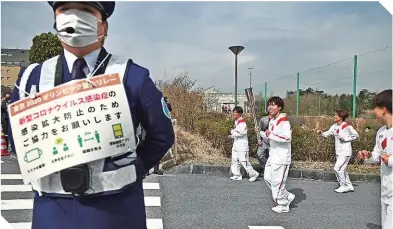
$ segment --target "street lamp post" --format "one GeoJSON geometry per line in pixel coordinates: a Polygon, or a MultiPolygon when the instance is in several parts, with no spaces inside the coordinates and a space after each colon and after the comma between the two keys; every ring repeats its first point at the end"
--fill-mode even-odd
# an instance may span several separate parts
{"type": "Polygon", "coordinates": [[[228,48],[233,52],[234,55],[235,53],[235,106],[237,106],[237,62],[238,54],[245,49],[244,48],[243,46],[232,46],[228,48]]]}

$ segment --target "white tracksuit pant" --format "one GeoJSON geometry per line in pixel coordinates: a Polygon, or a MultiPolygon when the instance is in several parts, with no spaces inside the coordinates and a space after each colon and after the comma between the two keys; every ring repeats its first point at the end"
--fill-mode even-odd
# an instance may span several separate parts
{"type": "Polygon", "coordinates": [[[336,155],[336,162],[334,168],[335,174],[336,172],[337,181],[339,182],[340,186],[351,186],[352,184],[349,178],[348,171],[347,173],[346,168],[350,160],[351,156],[348,156],[336,155]]]}
{"type": "Polygon", "coordinates": [[[381,208],[382,212],[381,217],[382,225],[382,229],[392,229],[393,227],[393,205],[389,205],[381,201],[381,208]]]}
{"type": "Polygon", "coordinates": [[[234,176],[241,176],[240,169],[242,165],[250,177],[255,175],[256,171],[253,168],[249,160],[247,151],[238,151],[232,150],[232,156],[231,171],[234,176]]]}
{"type": "Polygon", "coordinates": [[[275,202],[280,205],[287,205],[288,203],[288,196],[289,192],[285,189],[286,181],[288,176],[289,168],[290,164],[281,164],[271,163],[269,159],[265,166],[264,175],[264,179],[267,184],[268,185],[272,192],[272,196],[275,202]]]}

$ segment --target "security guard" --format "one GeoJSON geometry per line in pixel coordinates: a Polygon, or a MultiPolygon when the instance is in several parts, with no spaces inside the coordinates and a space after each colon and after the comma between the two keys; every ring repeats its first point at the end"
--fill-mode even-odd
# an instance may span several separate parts
{"type": "MultiPolygon", "coordinates": [[[[142,144],[135,145],[136,152],[126,152],[122,156],[95,161],[65,169],[61,171],[42,178],[31,184],[35,192],[32,225],[32,229],[146,229],[146,217],[142,181],[146,172],[158,163],[174,142],[174,133],[170,117],[165,111],[165,102],[161,92],[157,88],[150,77],[147,69],[136,64],[130,59],[108,54],[103,47],[108,30],[108,19],[114,11],[115,2],[48,2],[55,12],[55,29],[64,49],[59,56],[54,57],[39,64],[32,64],[20,72],[11,100],[11,104],[31,94],[46,91],[71,80],[84,78],[88,74],[99,75],[117,73],[122,78],[132,116],[133,126],[126,127],[135,130],[140,123],[146,131],[146,137],[142,144]],[[91,177],[89,190],[84,189],[86,182],[91,177]]],[[[12,146],[19,143],[13,142],[11,130],[9,134],[12,146]]]]}

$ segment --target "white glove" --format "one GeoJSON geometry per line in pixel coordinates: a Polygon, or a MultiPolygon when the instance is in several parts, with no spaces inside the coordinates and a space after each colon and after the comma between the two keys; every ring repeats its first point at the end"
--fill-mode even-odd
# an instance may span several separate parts
{"type": "Polygon", "coordinates": [[[264,131],[260,131],[260,137],[262,138],[266,138],[266,133],[264,131]]]}

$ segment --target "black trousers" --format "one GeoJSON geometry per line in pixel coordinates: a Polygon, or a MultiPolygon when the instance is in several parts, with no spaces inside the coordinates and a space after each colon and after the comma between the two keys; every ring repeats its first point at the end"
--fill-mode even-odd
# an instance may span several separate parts
{"type": "Polygon", "coordinates": [[[8,131],[8,124],[9,124],[7,119],[3,119],[1,125],[3,134],[5,135],[4,137],[7,145],[7,149],[9,144],[8,131]]]}

